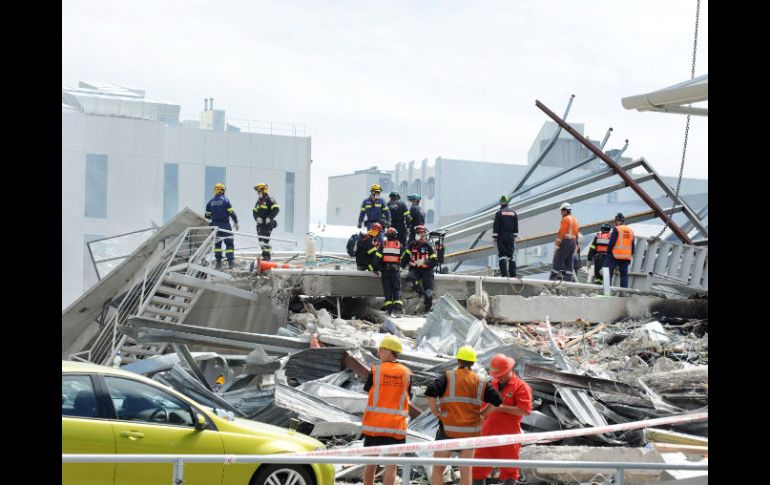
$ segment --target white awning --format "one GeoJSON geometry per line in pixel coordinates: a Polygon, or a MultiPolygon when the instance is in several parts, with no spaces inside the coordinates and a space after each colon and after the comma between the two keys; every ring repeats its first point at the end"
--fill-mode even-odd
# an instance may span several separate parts
{"type": "Polygon", "coordinates": [[[695,115],[708,116],[708,108],[691,107],[687,105],[708,100],[708,73],[690,80],[649,93],[622,98],[621,102],[625,109],[635,109],[639,111],[653,111],[695,115]]]}

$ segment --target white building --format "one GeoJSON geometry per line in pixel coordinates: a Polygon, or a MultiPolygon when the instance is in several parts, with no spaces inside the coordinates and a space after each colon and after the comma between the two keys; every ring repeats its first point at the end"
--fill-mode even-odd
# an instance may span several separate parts
{"type": "MultiPolygon", "coordinates": [[[[311,150],[311,137],[288,136],[200,129],[180,126],[176,104],[176,119],[167,120],[175,105],[151,101],[167,107],[160,110],[140,106],[144,95],[112,97],[110,88],[99,92],[98,85],[89,82],[89,88],[62,89],[62,307],[66,307],[97,279],[85,245],[92,240],[161,225],[186,206],[202,214],[216,182],[223,182],[240,222],[242,232],[256,233],[252,211],[257,196],[252,187],[259,182],[266,182],[281,208],[274,237],[295,240],[302,244],[308,227],[311,150]],[[126,98],[130,98],[131,108],[126,108],[126,98]]],[[[199,126],[222,126],[217,115],[207,103],[199,126]]]]}

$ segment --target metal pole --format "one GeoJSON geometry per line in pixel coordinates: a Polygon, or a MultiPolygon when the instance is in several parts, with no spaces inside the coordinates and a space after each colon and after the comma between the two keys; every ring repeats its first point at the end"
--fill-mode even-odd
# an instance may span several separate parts
{"type": "Polygon", "coordinates": [[[647,203],[675,234],[686,244],[692,244],[691,240],[651,197],[614,161],[591,143],[585,138],[538,100],[536,100],[536,106],[567,131],[576,139],[598,157],[610,166],[640,197],[646,203],[647,203]]]}
{"type": "Polygon", "coordinates": [[[618,467],[617,471],[616,480],[617,485],[624,485],[624,468],[618,467]]]}
{"type": "Polygon", "coordinates": [[[174,465],[173,482],[174,485],[180,485],[184,483],[184,462],[182,458],[178,458],[174,465]]]}

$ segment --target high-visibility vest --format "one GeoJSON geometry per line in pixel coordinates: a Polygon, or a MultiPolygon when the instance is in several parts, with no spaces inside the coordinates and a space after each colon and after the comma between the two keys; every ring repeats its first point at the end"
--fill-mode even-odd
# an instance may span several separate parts
{"type": "Polygon", "coordinates": [[[440,417],[446,436],[453,438],[480,436],[482,429],[482,420],[480,414],[485,384],[474,372],[466,368],[459,368],[453,371],[447,371],[448,382],[447,387],[440,400],[440,417]]]}
{"type": "Polygon", "coordinates": [[[402,439],[406,437],[409,399],[408,391],[411,380],[411,371],[402,364],[393,362],[385,362],[380,365],[373,366],[371,370],[373,378],[373,384],[369,391],[369,396],[362,422],[362,431],[368,436],[387,436],[402,439]]]}
{"type": "Polygon", "coordinates": [[[401,252],[401,246],[399,240],[386,240],[382,251],[383,257],[383,263],[389,263],[398,264],[400,260],[401,252]]]}
{"type": "Polygon", "coordinates": [[[632,229],[626,225],[618,225],[616,228],[618,234],[616,242],[612,250],[613,257],[617,260],[632,260],[632,246],[634,239],[634,234],[632,229]]]}
{"type": "MultiPolygon", "coordinates": [[[[579,226],[576,218],[572,215],[563,216],[563,221],[565,217],[569,225],[568,228],[563,236],[563,239],[577,239],[577,235],[579,231],[579,226]]],[[[560,240],[559,236],[557,234],[557,240],[560,240]]],[[[559,232],[561,234],[561,226],[559,232]]]]}
{"type": "Polygon", "coordinates": [[[596,252],[601,253],[605,253],[608,251],[608,247],[610,240],[611,233],[603,233],[601,232],[597,234],[596,243],[596,252]]]}

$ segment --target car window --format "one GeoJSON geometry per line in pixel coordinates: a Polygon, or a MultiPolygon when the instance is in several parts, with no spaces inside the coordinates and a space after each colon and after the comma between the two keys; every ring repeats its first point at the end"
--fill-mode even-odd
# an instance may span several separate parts
{"type": "Polygon", "coordinates": [[[135,421],[193,427],[194,423],[192,408],[183,401],[174,396],[155,387],[147,384],[124,378],[105,376],[106,381],[114,407],[119,420],[135,421]]]}
{"type": "Polygon", "coordinates": [[[99,417],[96,397],[91,379],[86,375],[62,375],[62,415],[76,417],[99,417]]]}

